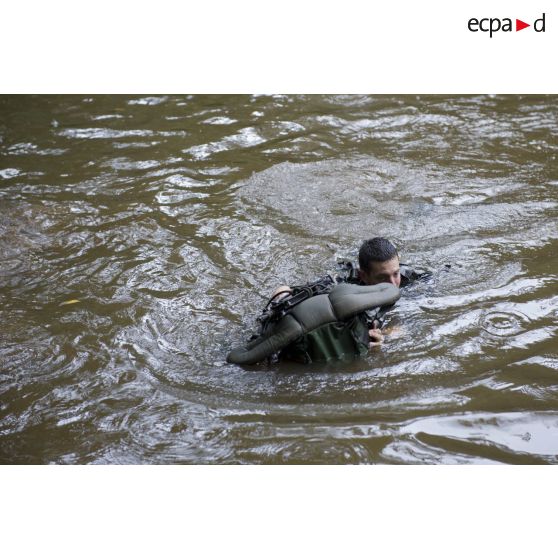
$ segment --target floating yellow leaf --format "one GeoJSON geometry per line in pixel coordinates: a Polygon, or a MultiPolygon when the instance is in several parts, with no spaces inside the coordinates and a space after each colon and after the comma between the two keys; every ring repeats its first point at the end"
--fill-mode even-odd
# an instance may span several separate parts
{"type": "Polygon", "coordinates": [[[77,299],[72,299],[61,303],[60,306],[69,305],[81,302],[77,299]]]}

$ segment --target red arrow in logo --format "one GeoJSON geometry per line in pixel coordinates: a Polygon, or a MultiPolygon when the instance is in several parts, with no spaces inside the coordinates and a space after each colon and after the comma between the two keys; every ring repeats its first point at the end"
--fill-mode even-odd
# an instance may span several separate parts
{"type": "Polygon", "coordinates": [[[530,26],[530,24],[524,22],[518,19],[516,19],[516,31],[519,31],[526,28],[530,26]]]}

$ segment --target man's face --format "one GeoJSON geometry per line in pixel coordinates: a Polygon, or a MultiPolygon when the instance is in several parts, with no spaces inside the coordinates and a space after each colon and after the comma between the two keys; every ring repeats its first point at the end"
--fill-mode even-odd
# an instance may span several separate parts
{"type": "Polygon", "coordinates": [[[383,262],[372,262],[368,270],[367,271],[361,270],[359,271],[361,280],[368,285],[373,285],[384,282],[390,283],[398,287],[400,286],[401,279],[399,267],[399,258],[396,256],[390,260],[383,262]]]}

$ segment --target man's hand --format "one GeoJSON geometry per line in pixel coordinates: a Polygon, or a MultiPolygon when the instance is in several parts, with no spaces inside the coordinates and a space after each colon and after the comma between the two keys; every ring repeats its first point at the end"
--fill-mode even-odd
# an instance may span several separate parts
{"type": "Polygon", "coordinates": [[[379,328],[373,327],[375,328],[370,329],[368,333],[369,333],[369,348],[371,348],[375,346],[379,346],[383,341],[383,335],[379,328]]]}
{"type": "Polygon", "coordinates": [[[272,295],[272,298],[276,301],[277,301],[284,297],[292,292],[292,290],[289,286],[285,285],[283,285],[276,288],[272,295]]]}

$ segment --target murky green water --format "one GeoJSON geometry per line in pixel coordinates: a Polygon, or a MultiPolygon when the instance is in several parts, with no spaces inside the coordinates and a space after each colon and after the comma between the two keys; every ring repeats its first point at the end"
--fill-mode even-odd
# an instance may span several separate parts
{"type": "Polygon", "coordinates": [[[558,461],[558,301],[556,264],[558,241],[558,111],[556,97],[169,96],[145,97],[0,97],[0,461],[4,463],[554,463],[558,461]],[[390,236],[400,248],[403,261],[435,270],[434,280],[408,288],[390,319],[402,329],[365,360],[304,368],[286,364],[245,368],[225,364],[226,353],[251,333],[255,314],[276,284],[308,281],[332,269],[336,256],[354,255],[362,239],[377,235],[390,236]]]}

